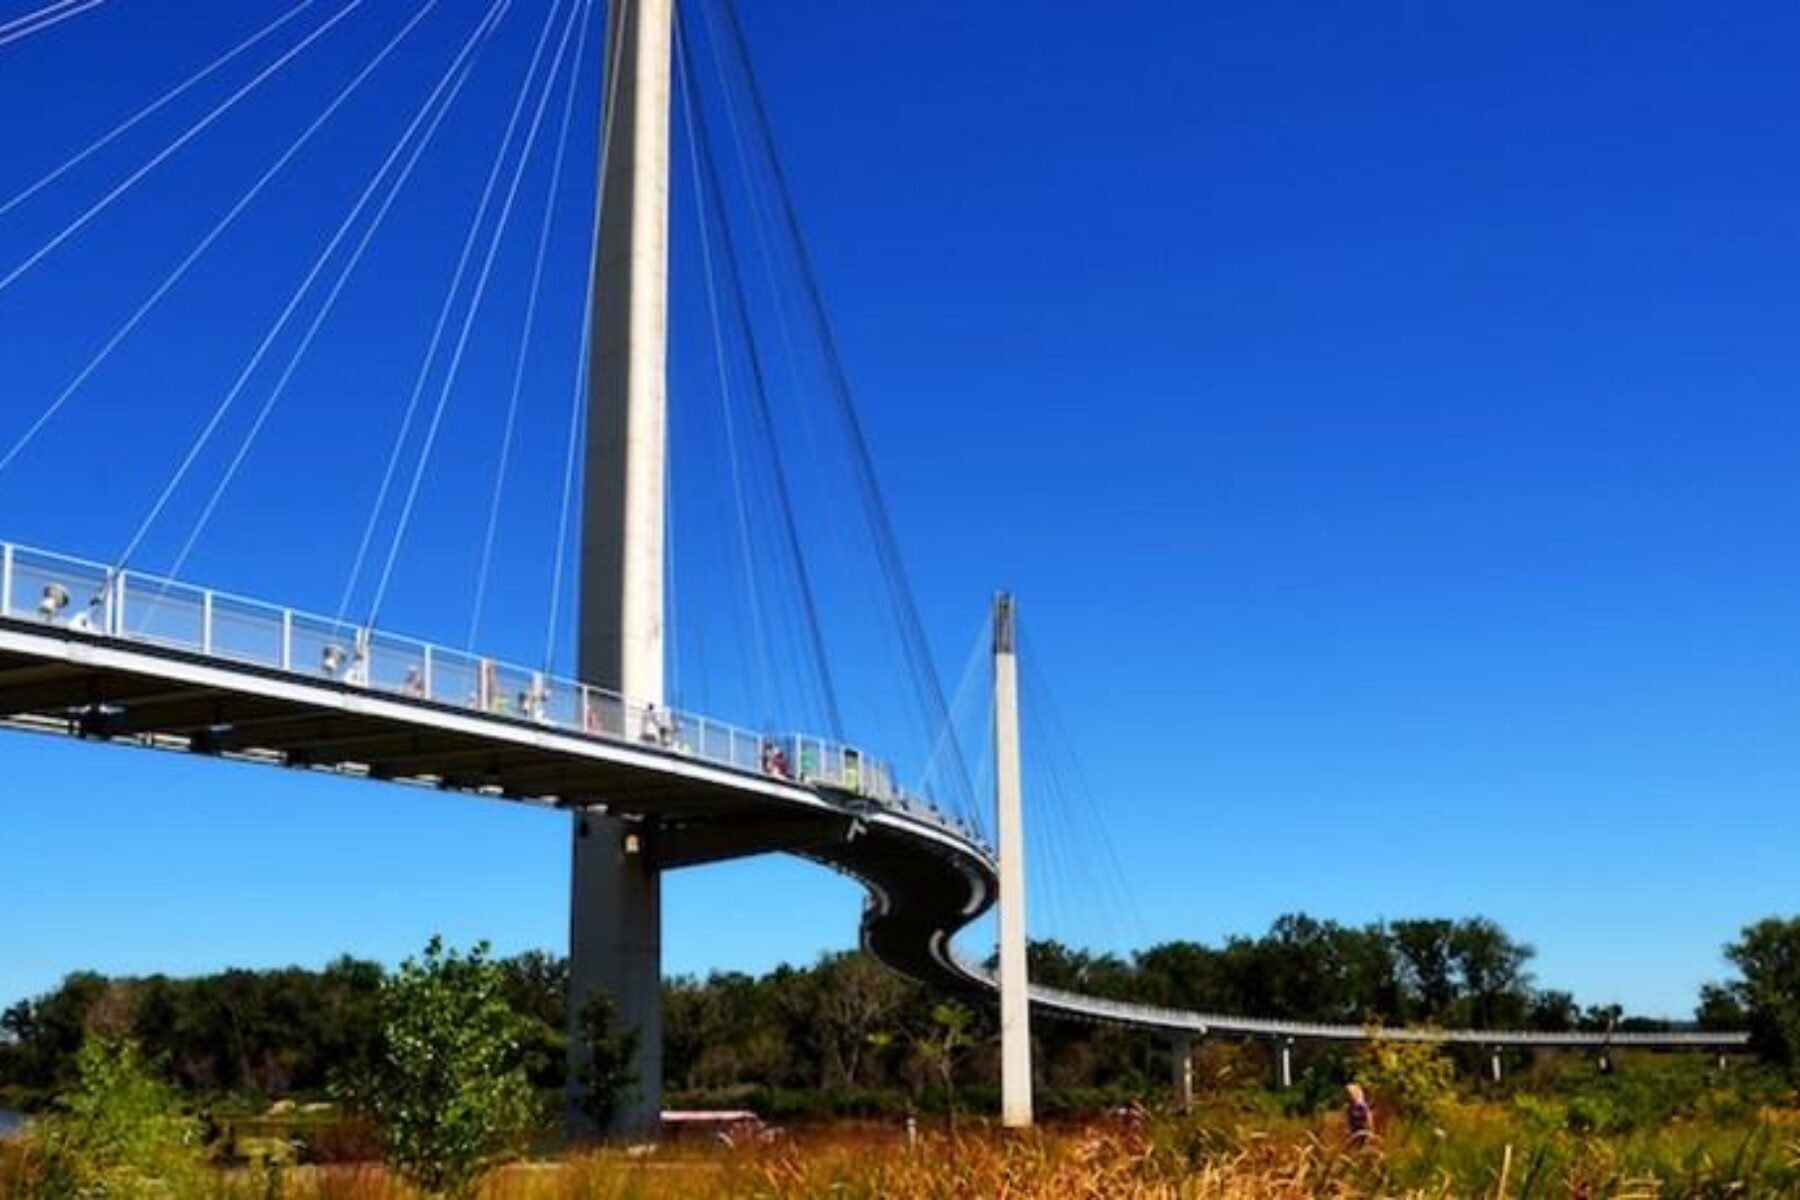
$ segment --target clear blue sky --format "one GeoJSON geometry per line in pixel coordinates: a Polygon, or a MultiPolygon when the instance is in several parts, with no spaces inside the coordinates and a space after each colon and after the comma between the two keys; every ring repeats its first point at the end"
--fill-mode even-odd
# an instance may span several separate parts
{"type": "MultiPolygon", "coordinates": [[[[1800,408],[1800,132],[1791,117],[1800,17],[1786,5],[1162,5],[902,6],[740,0],[930,635],[952,685],[993,587],[1015,588],[1140,913],[1124,920],[1062,879],[1042,882],[1042,932],[1105,949],[1255,931],[1292,909],[1341,920],[1486,913],[1537,946],[1540,982],[1651,1013],[1684,1014],[1741,924],[1800,906],[1792,865],[1800,836],[1800,408]]],[[[178,972],[412,952],[434,931],[511,950],[562,945],[567,877],[564,818],[493,802],[7,735],[0,739],[0,1003],[47,988],[69,969],[178,972]]],[[[113,557],[479,11],[475,0],[446,0],[0,481],[0,538],[113,557]]],[[[482,180],[545,9],[517,5],[186,571],[220,587],[330,611],[482,180]]],[[[0,443],[10,444],[148,290],[418,5],[369,0],[340,29],[1,295],[0,443]]],[[[272,1],[118,0],[0,52],[0,202],[284,8],[272,1]]],[[[538,160],[509,243],[383,624],[460,643],[547,162],[538,160]]],[[[539,353],[533,359],[485,644],[529,660],[539,647],[581,272],[579,215],[559,219],[539,353]]],[[[811,866],[769,859],[672,877],[665,942],[671,971],[763,967],[854,944],[859,890],[811,866]]],[[[688,211],[677,202],[677,548],[730,542],[717,474],[683,473],[680,440],[712,411],[688,211]]],[[[0,219],[0,270],[9,270],[229,90],[219,81],[0,219]]],[[[143,566],[167,566],[223,463],[215,449],[145,546],[143,566]]],[[[703,563],[683,590],[717,660],[742,632],[703,563]]],[[[592,179],[592,129],[570,147],[570,198],[592,179]]],[[[840,682],[859,697],[887,687],[868,665],[840,682]]]]}

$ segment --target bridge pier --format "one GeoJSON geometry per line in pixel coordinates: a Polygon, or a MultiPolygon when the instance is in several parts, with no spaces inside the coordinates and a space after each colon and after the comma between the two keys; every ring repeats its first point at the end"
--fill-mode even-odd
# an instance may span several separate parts
{"type": "Polygon", "coordinates": [[[646,1136],[658,1130],[662,1104],[661,937],[661,871],[653,860],[640,825],[597,813],[576,813],[574,818],[570,913],[568,1095],[568,1128],[578,1135],[646,1136]],[[611,996],[615,1005],[614,1033],[635,1032],[638,1040],[636,1089],[622,1098],[609,1129],[597,1129],[579,1106],[588,1057],[581,1017],[586,1004],[599,991],[611,996]]]}
{"type": "Polygon", "coordinates": [[[1185,1036],[1177,1036],[1171,1040],[1172,1083],[1178,1110],[1184,1113],[1191,1110],[1194,1098],[1193,1038],[1185,1036]]]}
{"type": "Polygon", "coordinates": [[[1290,1037],[1282,1037],[1276,1039],[1273,1047],[1274,1051],[1276,1083],[1279,1089],[1286,1090],[1293,1086],[1292,1056],[1294,1039],[1290,1037]]]}
{"type": "Polygon", "coordinates": [[[1498,1084],[1503,1080],[1502,1058],[1502,1048],[1498,1046],[1490,1047],[1490,1072],[1491,1082],[1498,1084]]]}

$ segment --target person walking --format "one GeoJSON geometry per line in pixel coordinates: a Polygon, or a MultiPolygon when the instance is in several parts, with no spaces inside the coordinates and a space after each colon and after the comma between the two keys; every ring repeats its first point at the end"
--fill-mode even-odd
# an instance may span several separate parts
{"type": "Polygon", "coordinates": [[[1365,1145],[1374,1138],[1374,1124],[1373,1111],[1362,1085],[1350,1082],[1346,1087],[1347,1102],[1346,1111],[1346,1124],[1348,1139],[1351,1146],[1358,1147],[1365,1145]]]}

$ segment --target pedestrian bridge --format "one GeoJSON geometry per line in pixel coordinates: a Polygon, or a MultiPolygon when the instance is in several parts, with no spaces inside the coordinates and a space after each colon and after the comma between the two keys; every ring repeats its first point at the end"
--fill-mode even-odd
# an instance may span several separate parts
{"type": "MultiPolygon", "coordinates": [[[[669,869],[770,851],[800,855],[861,881],[868,893],[861,934],[866,949],[889,966],[926,984],[980,999],[996,990],[991,973],[955,954],[951,939],[995,903],[996,855],[973,830],[902,788],[886,763],[861,748],[803,734],[759,734],[703,715],[648,705],[577,680],[176,581],[0,542],[0,720],[16,729],[405,783],[621,817],[629,830],[625,848],[669,869]]],[[[1343,1042],[1374,1036],[1369,1028],[1173,1010],[1034,986],[1031,1003],[1044,1014],[1142,1029],[1182,1043],[1207,1035],[1343,1042]]],[[[1628,1033],[1397,1029],[1380,1031],[1382,1038],[1509,1047],[1742,1048],[1747,1034],[1690,1031],[1628,1033]]]]}

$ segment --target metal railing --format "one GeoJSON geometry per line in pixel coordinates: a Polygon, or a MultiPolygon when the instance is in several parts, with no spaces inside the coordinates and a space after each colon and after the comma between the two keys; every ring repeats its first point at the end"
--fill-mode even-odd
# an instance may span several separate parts
{"type": "Polygon", "coordinates": [[[41,623],[76,634],[192,653],[238,666],[270,670],[409,700],[465,710],[595,739],[636,744],[745,773],[840,790],[939,825],[973,842],[978,838],[966,825],[898,786],[890,765],[848,745],[802,734],[763,735],[695,713],[630,700],[612,691],[549,673],[137,571],[124,571],[69,556],[0,542],[0,618],[41,623]]]}

